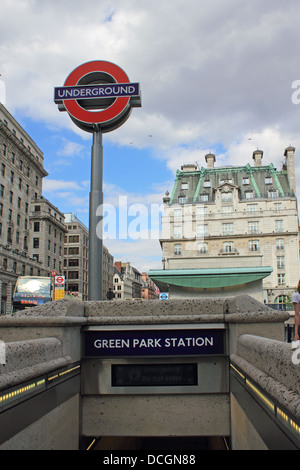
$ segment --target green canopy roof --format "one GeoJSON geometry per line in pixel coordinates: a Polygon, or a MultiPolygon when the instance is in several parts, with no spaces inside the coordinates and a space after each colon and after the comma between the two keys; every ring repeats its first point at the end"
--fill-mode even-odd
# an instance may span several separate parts
{"type": "Polygon", "coordinates": [[[250,267],[248,268],[230,268],[208,269],[189,269],[167,270],[150,270],[148,273],[149,277],[158,285],[170,285],[193,288],[202,288],[204,289],[230,287],[252,282],[262,279],[270,275],[273,270],[272,267],[250,267]]]}

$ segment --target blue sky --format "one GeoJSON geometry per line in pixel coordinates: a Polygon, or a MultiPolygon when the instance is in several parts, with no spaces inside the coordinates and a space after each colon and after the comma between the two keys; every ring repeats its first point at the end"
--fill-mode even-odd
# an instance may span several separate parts
{"type": "MultiPolygon", "coordinates": [[[[177,169],[184,163],[196,162],[200,167],[205,165],[205,153],[216,153],[216,166],[252,163],[252,151],[259,147],[264,151],[264,163],[281,167],[284,149],[291,144],[296,147],[296,178],[300,182],[300,168],[298,156],[300,145],[299,123],[300,105],[292,102],[293,83],[300,78],[300,3],[289,0],[191,0],[86,0],[83,8],[80,0],[1,0],[0,33],[0,74],[5,87],[5,105],[44,152],[44,165],[49,174],[44,180],[44,195],[63,212],[72,212],[87,225],[89,197],[92,135],[80,131],[65,113],[60,113],[53,100],[54,87],[62,86],[69,73],[83,63],[93,60],[106,60],[116,64],[125,70],[131,81],[141,83],[142,108],[135,108],[127,122],[119,130],[103,135],[104,157],[104,201],[118,208],[118,196],[127,197],[129,205],[142,204],[149,208],[152,204],[160,204],[166,190],[171,191],[177,169]]],[[[129,261],[142,271],[161,267],[160,241],[142,238],[135,240],[116,239],[104,241],[116,260],[129,261]]]]}

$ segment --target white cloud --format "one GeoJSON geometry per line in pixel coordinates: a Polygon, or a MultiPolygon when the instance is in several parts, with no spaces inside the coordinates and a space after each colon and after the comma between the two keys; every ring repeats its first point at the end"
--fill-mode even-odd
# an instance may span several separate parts
{"type": "Polygon", "coordinates": [[[77,190],[81,189],[78,183],[74,181],[57,180],[49,179],[45,178],[43,182],[43,190],[49,192],[64,190],[69,189],[73,189],[77,190]]]}
{"type": "MultiPolygon", "coordinates": [[[[127,72],[131,80],[140,82],[142,93],[142,108],[133,110],[129,120],[120,129],[106,135],[106,139],[121,146],[132,146],[139,149],[152,149],[154,157],[163,162],[173,173],[185,162],[196,162],[201,166],[205,166],[204,156],[209,150],[217,154],[217,165],[252,162],[252,151],[258,147],[264,151],[264,163],[273,163],[280,167],[285,146],[296,146],[296,175],[300,174],[300,167],[297,152],[300,146],[299,129],[300,105],[292,104],[292,83],[300,78],[299,60],[300,52],[300,4],[292,0],[178,0],[113,0],[87,0],[84,4],[77,0],[1,0],[0,33],[1,78],[5,85],[7,107],[13,113],[18,113],[44,123],[49,130],[66,133],[57,154],[56,172],[74,157],[90,154],[91,135],[80,131],[65,113],[60,113],[53,101],[53,88],[63,84],[68,74],[80,64],[92,60],[106,60],[116,63],[127,72]]],[[[49,194],[70,193],[66,201],[77,198],[77,210],[86,211],[87,185],[81,182],[86,176],[80,175],[77,182],[71,175],[72,181],[65,181],[66,177],[45,179],[44,188],[49,194]]],[[[116,185],[105,185],[106,202],[116,203],[116,195],[127,195],[130,202],[161,202],[161,195],[156,188],[144,195],[133,188],[129,193],[116,185]]],[[[121,169],[126,177],[126,162],[121,169]]]]}

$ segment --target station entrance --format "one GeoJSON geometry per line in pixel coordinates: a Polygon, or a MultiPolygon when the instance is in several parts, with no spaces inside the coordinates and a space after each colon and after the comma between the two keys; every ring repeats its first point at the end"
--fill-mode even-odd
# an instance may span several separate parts
{"type": "Polygon", "coordinates": [[[218,448],[226,448],[226,440],[222,437],[230,435],[229,370],[227,347],[227,329],[223,323],[206,324],[178,324],[103,326],[91,326],[83,328],[82,391],[83,398],[82,409],[82,431],[84,436],[104,436],[95,440],[94,447],[103,450],[121,449],[150,450],[182,449],[196,450],[218,448]]]}
{"type": "Polygon", "coordinates": [[[216,450],[230,450],[230,436],[214,436],[206,437],[186,436],[184,437],[105,437],[92,439],[89,445],[91,450],[124,450],[157,451],[193,451],[216,450]]]}

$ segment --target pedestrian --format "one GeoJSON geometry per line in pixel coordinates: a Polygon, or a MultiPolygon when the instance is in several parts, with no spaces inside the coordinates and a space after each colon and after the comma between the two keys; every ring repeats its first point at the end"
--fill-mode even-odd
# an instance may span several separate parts
{"type": "MultiPolygon", "coordinates": [[[[299,316],[300,293],[300,279],[297,286],[297,292],[294,293],[292,298],[292,302],[294,307],[295,317],[294,316],[295,329],[294,342],[298,341],[299,342],[300,336],[299,338],[300,333],[299,316]]],[[[296,343],[292,346],[296,347],[300,344],[296,343]]]]}

